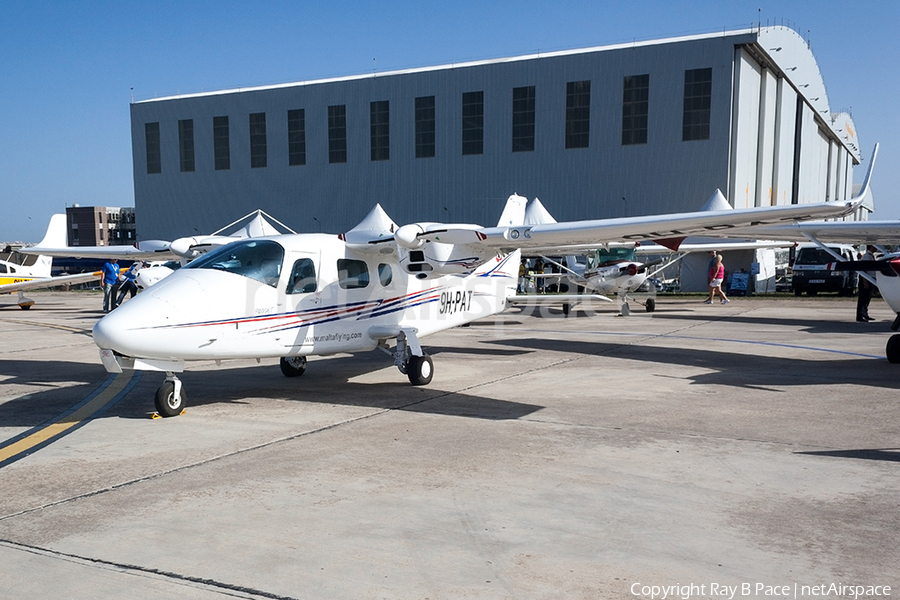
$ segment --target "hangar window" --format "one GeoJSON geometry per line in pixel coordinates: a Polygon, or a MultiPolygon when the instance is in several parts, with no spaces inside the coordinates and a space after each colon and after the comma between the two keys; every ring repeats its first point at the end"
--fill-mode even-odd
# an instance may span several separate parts
{"type": "Polygon", "coordinates": [[[346,113],[346,105],[335,105],[328,107],[328,124],[329,146],[329,163],[347,163],[347,158],[346,113]]]}
{"type": "Polygon", "coordinates": [[[289,166],[298,166],[306,164],[305,114],[305,109],[288,110],[288,142],[289,166]]]}
{"type": "Polygon", "coordinates": [[[180,172],[191,172],[195,171],[194,146],[193,119],[178,120],[179,136],[180,164],[180,172]]]}
{"type": "Polygon", "coordinates": [[[367,264],[363,261],[348,259],[338,259],[337,264],[339,284],[342,289],[354,289],[367,287],[369,283],[369,276],[367,264]]]}
{"type": "Polygon", "coordinates": [[[649,91],[649,74],[641,75],[624,77],[623,84],[622,145],[647,144],[649,91]]]}
{"type": "Polygon", "coordinates": [[[566,107],[566,148],[589,148],[590,114],[590,81],[567,82],[566,107]]]}
{"type": "Polygon", "coordinates": [[[683,141],[702,140],[708,140],[710,135],[710,121],[712,68],[701,68],[703,69],[686,70],[684,81],[683,130],[683,141]]]}
{"type": "Polygon", "coordinates": [[[483,154],[484,105],[484,91],[473,92],[463,93],[462,100],[462,155],[483,154]]]}
{"type": "Polygon", "coordinates": [[[415,98],[415,132],[416,158],[430,158],[435,156],[435,96],[427,96],[415,98]]]}
{"type": "Polygon", "coordinates": [[[266,126],[266,113],[254,113],[249,115],[250,131],[250,142],[251,168],[263,168],[267,166],[267,149],[266,126]]]}
{"type": "Polygon", "coordinates": [[[512,115],[512,152],[533,151],[535,139],[535,86],[513,88],[512,115]]]}
{"type": "Polygon", "coordinates": [[[229,129],[229,120],[228,116],[213,117],[214,147],[214,154],[215,170],[230,170],[230,152],[229,129]]]}
{"type": "Polygon", "coordinates": [[[160,139],[159,122],[152,122],[150,123],[145,123],[145,141],[147,169],[147,174],[157,174],[161,173],[161,160],[160,139]]]}
{"type": "Polygon", "coordinates": [[[371,161],[389,160],[390,143],[389,126],[389,101],[376,101],[370,103],[370,133],[371,161]]]}

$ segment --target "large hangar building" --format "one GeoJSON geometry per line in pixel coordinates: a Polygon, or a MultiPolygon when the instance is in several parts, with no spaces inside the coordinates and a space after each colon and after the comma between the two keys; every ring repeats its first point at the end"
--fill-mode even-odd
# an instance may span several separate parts
{"type": "Polygon", "coordinates": [[[139,237],[164,239],[209,232],[259,207],[298,231],[344,232],[359,222],[377,202],[399,223],[438,221],[495,224],[510,193],[539,198],[559,221],[697,210],[718,187],[736,208],[845,199],[852,196],[852,169],[861,159],[855,128],[849,114],[831,111],[820,71],[808,44],[793,29],[766,27],[314,81],[186,95],[135,102],[131,107],[135,200],[139,237]]]}

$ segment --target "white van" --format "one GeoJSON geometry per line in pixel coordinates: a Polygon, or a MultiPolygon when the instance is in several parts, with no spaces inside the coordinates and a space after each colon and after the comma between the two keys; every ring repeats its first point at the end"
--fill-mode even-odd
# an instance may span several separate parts
{"type": "MultiPolygon", "coordinates": [[[[815,244],[803,244],[798,247],[793,265],[792,286],[795,295],[799,296],[805,292],[812,297],[819,292],[836,292],[841,295],[853,295],[856,290],[858,279],[858,273],[850,271],[839,271],[833,270],[834,263],[838,262],[836,258],[815,244]]],[[[840,244],[829,244],[828,248],[846,260],[856,260],[857,252],[853,246],[840,244]]]]}

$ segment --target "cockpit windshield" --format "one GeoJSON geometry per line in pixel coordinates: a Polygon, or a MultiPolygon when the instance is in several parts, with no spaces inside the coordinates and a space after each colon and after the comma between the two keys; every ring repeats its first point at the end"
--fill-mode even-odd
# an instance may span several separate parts
{"type": "Polygon", "coordinates": [[[281,271],[284,254],[284,248],[279,244],[270,240],[255,240],[249,239],[228,244],[201,257],[188,264],[185,268],[221,270],[251,278],[273,287],[277,285],[281,271]]]}
{"type": "Polygon", "coordinates": [[[603,248],[598,250],[592,258],[593,266],[600,267],[624,261],[633,262],[635,259],[635,251],[634,247],[616,247],[614,248],[603,248]]]}

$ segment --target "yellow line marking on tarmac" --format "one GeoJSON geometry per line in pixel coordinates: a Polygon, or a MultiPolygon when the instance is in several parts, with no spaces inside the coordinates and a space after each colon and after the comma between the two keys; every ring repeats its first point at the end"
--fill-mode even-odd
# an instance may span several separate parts
{"type": "Polygon", "coordinates": [[[132,371],[122,373],[116,376],[114,380],[93,399],[72,413],[64,416],[40,430],[0,450],[0,463],[19,454],[23,453],[79,424],[105,405],[124,389],[137,372],[132,371]]]}

